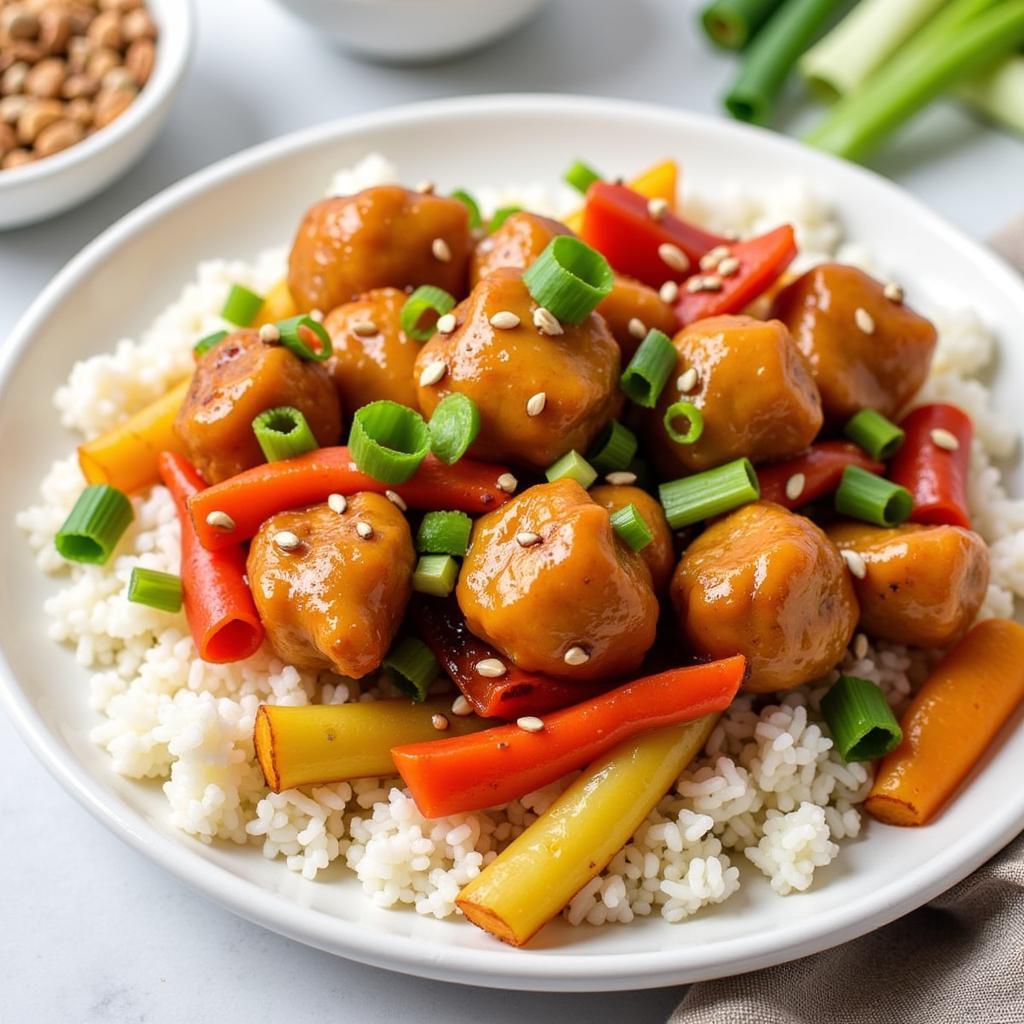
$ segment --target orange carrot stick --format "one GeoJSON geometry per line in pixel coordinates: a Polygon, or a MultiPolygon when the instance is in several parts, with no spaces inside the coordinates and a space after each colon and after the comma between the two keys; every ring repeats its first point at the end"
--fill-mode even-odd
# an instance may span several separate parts
{"type": "Polygon", "coordinates": [[[468,736],[393,747],[392,759],[424,816],[435,818],[504,803],[548,784],[598,758],[624,739],[649,729],[686,722],[728,708],[744,676],[745,658],[737,656],[702,665],[674,669],[634,681],[579,704],[547,715],[544,719],[526,718],[468,736]]]}
{"type": "Polygon", "coordinates": [[[927,823],[957,788],[1024,697],[1024,628],[1012,621],[995,619],[978,623],[941,660],[914,699],[901,721],[903,743],[883,759],[865,807],[874,818],[892,825],[921,825],[927,823]]]}

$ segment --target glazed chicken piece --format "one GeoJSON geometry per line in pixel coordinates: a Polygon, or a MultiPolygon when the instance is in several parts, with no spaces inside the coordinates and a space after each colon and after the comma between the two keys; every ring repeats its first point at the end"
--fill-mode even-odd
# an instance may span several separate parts
{"type": "Polygon", "coordinates": [[[302,669],[329,669],[356,679],[378,668],[397,634],[411,591],[415,556],[410,529],[404,515],[384,496],[365,492],[348,497],[346,510],[340,514],[323,505],[280,513],[265,521],[252,541],[246,566],[256,606],[273,648],[281,659],[302,669]],[[369,525],[372,535],[360,535],[360,523],[369,525]]]}
{"type": "Polygon", "coordinates": [[[477,522],[457,587],[457,600],[471,631],[494,646],[520,667],[558,677],[586,680],[611,679],[635,670],[654,641],[658,610],[646,561],[616,537],[606,509],[595,502],[577,482],[565,479],[531,488],[477,522]]]}
{"type": "Polygon", "coordinates": [[[686,550],[672,579],[671,594],[684,637],[696,655],[714,659],[742,653],[748,661],[747,689],[758,693],[792,688],[816,679],[838,663],[857,626],[858,607],[847,569],[836,547],[812,521],[767,501],[744,506],[710,526],[686,550]]]}
{"type": "Polygon", "coordinates": [[[428,418],[444,396],[456,391],[471,397],[479,409],[482,429],[469,451],[470,457],[542,470],[571,449],[583,452],[606,423],[618,413],[623,401],[618,385],[620,370],[619,349],[601,317],[593,313],[578,325],[563,324],[563,333],[554,337],[540,332],[532,320],[536,307],[518,270],[504,269],[488,275],[454,311],[457,325],[452,334],[437,334],[421,348],[416,364],[419,407],[428,418]],[[491,319],[502,313],[514,326],[494,326],[491,319]]]}
{"type": "Polygon", "coordinates": [[[871,408],[893,419],[919,390],[928,373],[936,342],[935,327],[904,304],[900,291],[887,288],[856,267],[825,263],[812,269],[783,289],[773,304],[772,315],[786,323],[819,388],[826,419],[838,426],[861,409],[871,408]]]}
{"type": "Polygon", "coordinates": [[[385,399],[418,409],[413,369],[421,344],[407,336],[400,326],[400,314],[408,294],[395,288],[381,288],[372,290],[356,300],[334,308],[324,320],[324,326],[332,340],[334,355],[325,363],[338,390],[343,408],[353,411],[370,402],[385,399]]]}
{"type": "Polygon", "coordinates": [[[746,455],[753,463],[790,456],[804,450],[813,440],[822,426],[822,412],[817,390],[786,328],[777,321],[761,322],[746,316],[722,316],[701,320],[686,327],[672,340],[677,352],[677,364],[656,408],[645,415],[645,431],[654,461],[665,476],[673,477],[710,468],[746,455]],[[672,440],[665,430],[663,419],[668,407],[679,400],[694,404],[703,414],[704,431],[696,443],[683,445],[672,440]]]}
{"type": "Polygon", "coordinates": [[[974,621],[986,594],[989,577],[989,550],[979,535],[956,526],[906,524],[889,530],[862,523],[848,522],[832,525],[827,533],[840,550],[854,551],[863,561],[866,573],[862,579],[853,574],[852,583],[860,605],[860,627],[870,636],[918,647],[945,647],[957,640],[974,621]]]}
{"type": "Polygon", "coordinates": [[[190,461],[207,482],[213,484],[266,461],[253,431],[252,420],[262,412],[281,406],[291,406],[302,412],[321,447],[338,443],[341,430],[341,409],[337,393],[326,369],[318,363],[303,360],[281,345],[261,342],[258,330],[246,329],[235,332],[199,358],[185,399],[173,425],[190,461]]]}
{"type": "Polygon", "coordinates": [[[660,503],[645,491],[635,486],[603,484],[591,488],[588,492],[591,499],[612,513],[633,504],[652,532],[654,538],[639,553],[650,570],[655,593],[663,594],[666,590],[673,571],[675,560],[673,538],[660,503]]]}
{"type": "Polygon", "coordinates": [[[467,207],[457,199],[407,190],[397,186],[379,186],[351,196],[327,198],[311,207],[300,226],[289,257],[288,285],[299,309],[328,311],[377,287],[412,288],[426,284],[437,286],[460,298],[465,292],[470,243],[467,207]]]}

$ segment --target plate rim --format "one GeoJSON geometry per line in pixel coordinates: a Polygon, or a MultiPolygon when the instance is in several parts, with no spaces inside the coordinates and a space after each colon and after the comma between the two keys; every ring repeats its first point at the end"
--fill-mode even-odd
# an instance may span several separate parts
{"type": "MultiPolygon", "coordinates": [[[[198,892],[245,918],[302,943],[373,966],[438,980],[501,988],[513,983],[532,990],[587,991],[651,988],[736,974],[777,964],[849,941],[912,911],[967,876],[1024,828],[1024,809],[1009,808],[908,874],[879,888],[870,899],[835,908],[819,918],[787,924],[785,939],[763,933],[718,940],[697,949],[684,945],[656,951],[583,954],[523,949],[428,946],[412,937],[383,933],[335,918],[250,882],[167,837],[118,797],[114,789],[76,770],[77,760],[41,720],[0,648],[0,699],[28,747],[69,793],[114,834],[198,892]]],[[[124,243],[144,233],[156,221],[184,203],[255,168],[312,147],[407,122],[535,114],[549,116],[634,117],[716,136],[747,136],[803,159],[811,172],[816,164],[886,191],[972,260],[1024,311],[1024,281],[998,257],[894,183],[869,170],[809,149],[796,141],[765,130],[646,102],[542,93],[513,93],[449,98],[402,105],[322,123],[260,143],[199,170],[148,199],[97,236],[59,271],[15,324],[0,355],[0,401],[32,335],[60,299],[124,243]]]]}

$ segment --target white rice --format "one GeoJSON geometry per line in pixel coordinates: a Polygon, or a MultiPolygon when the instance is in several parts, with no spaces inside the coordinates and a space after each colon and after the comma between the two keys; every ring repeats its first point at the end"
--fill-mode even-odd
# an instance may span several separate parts
{"type": "MultiPolygon", "coordinates": [[[[54,464],[41,484],[41,503],[18,516],[43,571],[62,577],[62,587],[46,603],[50,637],[74,648],[78,662],[92,672],[89,697],[100,718],[91,737],[110,754],[112,768],[127,778],[162,778],[172,822],[205,842],[261,843],[263,853],[310,879],[337,860],[354,872],[369,899],[381,907],[406,905],[437,919],[456,914],[456,893],[544,810],[570,782],[569,778],[502,808],[426,821],[397,780],[367,780],[269,794],[254,759],[251,728],[258,703],[297,704],[375,699],[379,691],[324,673],[318,676],[284,664],[266,647],[245,662],[218,667],[198,660],[182,614],[170,615],[125,601],[125,587],[133,565],[178,572],[179,530],[170,496],[160,485],[134,500],[136,520],[105,567],[65,564],[54,552],[53,537],[85,484],[73,455],[54,464]]],[[[871,785],[871,769],[839,759],[817,707],[834,672],[819,685],[788,692],[766,707],[743,695],[721,719],[701,756],[682,775],[608,867],[575,896],[564,914],[572,924],[622,922],[654,913],[675,922],[729,898],[742,886],[740,864],[754,865],[780,895],[809,888],[816,868],[827,865],[863,826],[859,806],[871,785]]],[[[285,273],[285,251],[275,249],[251,264],[205,261],[180,296],[137,340],[123,339],[111,353],[78,362],[55,398],[62,424],[86,437],[95,436],[162,394],[190,371],[194,339],[225,326],[216,314],[233,282],[264,291],[285,273]]],[[[1015,596],[1024,596],[1024,502],[1007,498],[992,460],[1013,454],[1018,439],[994,411],[981,376],[994,358],[994,341],[972,311],[929,309],[941,335],[933,370],[919,401],[942,399],[961,405],[975,420],[978,435],[971,455],[970,504],[976,528],[992,547],[992,580],[981,615],[1011,615],[1015,596]]],[[[785,182],[756,194],[728,184],[714,197],[689,197],[687,211],[714,229],[750,234],[789,220],[798,228],[800,270],[828,257],[873,267],[868,253],[845,242],[831,207],[803,183],[785,182]]],[[[935,656],[857,635],[839,669],[876,681],[899,712],[935,656]]],[[[539,186],[478,189],[485,211],[513,203],[557,215],[572,205],[572,196],[539,186]]],[[[330,192],[344,193],[397,178],[387,160],[374,154],[334,178],[330,192]]]]}

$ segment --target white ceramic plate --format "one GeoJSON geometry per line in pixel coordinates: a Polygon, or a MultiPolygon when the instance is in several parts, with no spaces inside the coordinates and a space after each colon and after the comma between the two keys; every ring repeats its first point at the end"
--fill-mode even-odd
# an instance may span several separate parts
{"type": "Polygon", "coordinates": [[[65,453],[74,441],[56,426],[49,397],[76,358],[108,350],[120,336],[134,334],[177,294],[201,257],[244,257],[290,239],[301,211],[322,193],[332,171],[375,149],[393,158],[405,180],[434,179],[441,188],[557,178],[571,157],[582,156],[612,173],[629,172],[670,154],[684,162],[686,182],[707,189],[732,176],[754,183],[800,175],[836,200],[849,235],[881,251],[916,299],[971,302],[998,332],[1003,346],[994,396],[1007,415],[1024,427],[1019,383],[1024,379],[1024,286],[1006,266],[885,181],[772,134],[657,108],[599,100],[531,96],[445,101],[374,114],[282,139],[234,157],[168,190],[110,229],[69,265],[36,301],[4,348],[0,370],[0,436],[5,440],[0,509],[3,567],[0,577],[0,679],[7,708],[36,753],[74,796],[121,837],[192,886],[245,917],[306,943],[378,966],[440,979],[502,987],[579,990],[651,987],[741,972],[809,954],[874,929],[921,904],[965,876],[1024,827],[1024,790],[1019,783],[1024,754],[1024,730],[1007,731],[956,802],[931,827],[902,831],[870,824],[862,841],[846,843],[836,863],[818,872],[812,892],[780,899],[753,873],[739,895],[679,926],[655,919],[597,929],[555,924],[523,951],[502,946],[468,924],[373,908],[347,873],[335,869],[325,881],[307,882],[253,849],[203,845],[170,827],[160,788],[118,778],[86,736],[95,718],[86,703],[86,675],[68,652],[49,643],[41,605],[54,585],[40,576],[11,518],[32,500],[49,460],[65,453]]]}

